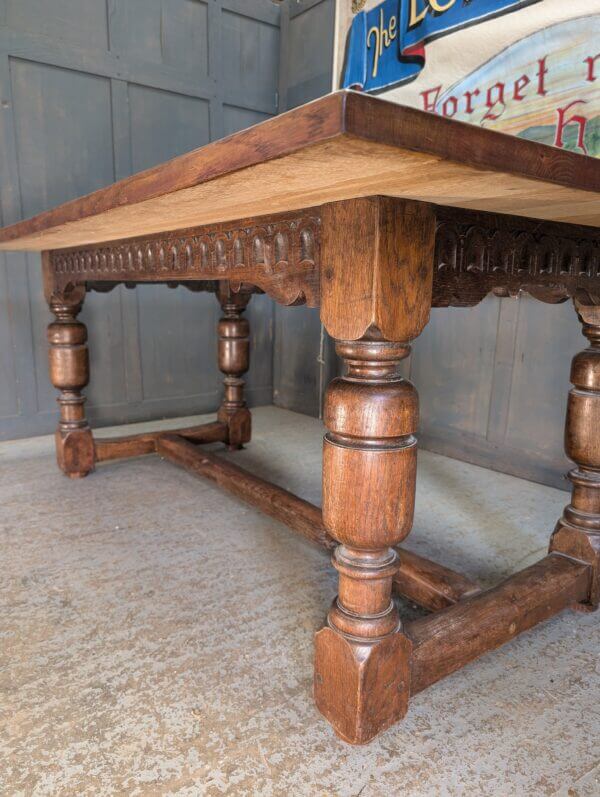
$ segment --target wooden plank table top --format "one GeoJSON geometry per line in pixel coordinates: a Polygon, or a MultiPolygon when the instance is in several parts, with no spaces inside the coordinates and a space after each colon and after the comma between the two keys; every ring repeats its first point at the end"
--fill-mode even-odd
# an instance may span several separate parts
{"type": "Polygon", "coordinates": [[[84,245],[300,209],[329,202],[377,194],[464,208],[600,227],[600,160],[506,135],[350,91],[341,91],[327,96],[61,206],[0,230],[0,249],[40,251],[84,245]]]}

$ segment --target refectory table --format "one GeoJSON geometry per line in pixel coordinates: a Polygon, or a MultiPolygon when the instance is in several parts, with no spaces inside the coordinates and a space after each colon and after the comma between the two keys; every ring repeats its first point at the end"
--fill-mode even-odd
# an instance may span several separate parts
{"type": "Polygon", "coordinates": [[[48,331],[51,380],[59,392],[60,420],[56,436],[58,464],[69,477],[87,476],[97,462],[154,452],[226,488],[321,545],[333,549],[333,563],[339,574],[339,592],[316,639],[314,693],[317,706],[344,740],[363,744],[405,715],[409,697],[566,607],[594,610],[600,594],[600,160],[492,132],[352,92],[341,91],[0,231],[0,249],[42,251],[45,294],[55,318],[48,331]],[[572,499],[553,532],[548,556],[486,592],[465,577],[398,547],[411,530],[415,490],[418,399],[415,388],[399,374],[399,365],[427,323],[431,307],[475,305],[489,293],[511,297],[523,290],[546,303],[572,299],[590,345],[573,359],[565,436],[567,454],[574,462],[572,499]],[[89,379],[85,327],[77,318],[87,291],[149,282],[214,291],[224,311],[218,327],[218,357],[226,388],[216,421],[198,428],[96,441],[85,417],[83,391],[89,379]],[[249,359],[249,328],[242,314],[252,294],[262,290],[284,305],[316,305],[346,367],[346,375],[331,382],[324,404],[323,510],[203,449],[200,444],[219,441],[235,450],[250,441],[251,421],[242,390],[249,359]],[[425,617],[403,624],[392,596],[394,590],[431,610],[425,617]]]}

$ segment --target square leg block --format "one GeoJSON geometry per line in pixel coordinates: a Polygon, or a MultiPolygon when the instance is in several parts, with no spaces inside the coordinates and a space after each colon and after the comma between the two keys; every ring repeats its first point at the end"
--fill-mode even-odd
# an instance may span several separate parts
{"type": "Polygon", "coordinates": [[[314,694],[317,707],[328,720],[341,738],[353,744],[364,744],[402,718],[407,713],[410,691],[410,680],[411,642],[402,633],[395,633],[383,639],[366,644],[362,641],[352,641],[326,626],[316,634],[314,694]]]}

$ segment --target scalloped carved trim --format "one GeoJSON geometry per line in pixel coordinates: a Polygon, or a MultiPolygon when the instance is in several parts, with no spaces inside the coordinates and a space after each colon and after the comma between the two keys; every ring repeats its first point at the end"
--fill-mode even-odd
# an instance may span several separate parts
{"type": "MultiPolygon", "coordinates": [[[[225,280],[254,285],[281,304],[318,306],[321,226],[320,208],[311,208],[304,211],[241,221],[136,239],[112,242],[102,246],[53,251],[47,255],[53,292],[62,293],[77,285],[84,285],[90,289],[107,290],[120,282],[132,287],[137,283],[154,282],[186,286],[193,290],[214,290],[214,281],[225,280]]],[[[432,306],[474,306],[490,293],[500,296],[514,296],[524,291],[543,302],[556,303],[572,297],[585,305],[600,305],[600,235],[595,228],[539,221],[526,218],[443,207],[436,207],[437,225],[432,306]]]]}
{"type": "Polygon", "coordinates": [[[56,292],[63,293],[71,286],[85,284],[93,289],[108,290],[110,285],[119,283],[162,282],[170,284],[222,280],[255,285],[280,303],[288,305],[306,303],[312,307],[319,304],[318,256],[320,216],[312,210],[298,213],[192,229],[175,233],[113,242],[100,246],[53,251],[49,254],[51,278],[56,292]]]}
{"type": "Polygon", "coordinates": [[[451,208],[438,208],[433,296],[432,306],[473,306],[490,293],[500,296],[514,296],[524,291],[544,302],[557,303],[573,297],[588,305],[600,304],[600,234],[593,228],[538,221],[525,218],[467,211],[451,208]]]}

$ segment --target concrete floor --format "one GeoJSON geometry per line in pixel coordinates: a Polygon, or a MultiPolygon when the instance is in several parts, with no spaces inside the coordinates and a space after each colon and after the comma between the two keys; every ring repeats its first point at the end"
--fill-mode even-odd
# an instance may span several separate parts
{"type": "MultiPolygon", "coordinates": [[[[600,795],[600,617],[567,611],[414,698],[406,719],[365,748],[353,748],[338,740],[311,700],[313,640],[336,589],[327,555],[243,504],[154,456],[105,464],[91,478],[72,483],[55,469],[50,438],[0,444],[0,525],[2,560],[0,577],[0,795],[358,795],[448,796],[467,795],[600,795]]],[[[416,520],[409,547],[491,584],[540,557],[568,494],[421,451],[416,520]]],[[[271,407],[255,410],[255,436],[248,450],[233,455],[243,464],[317,503],[320,489],[320,422],[271,407]]]]}

